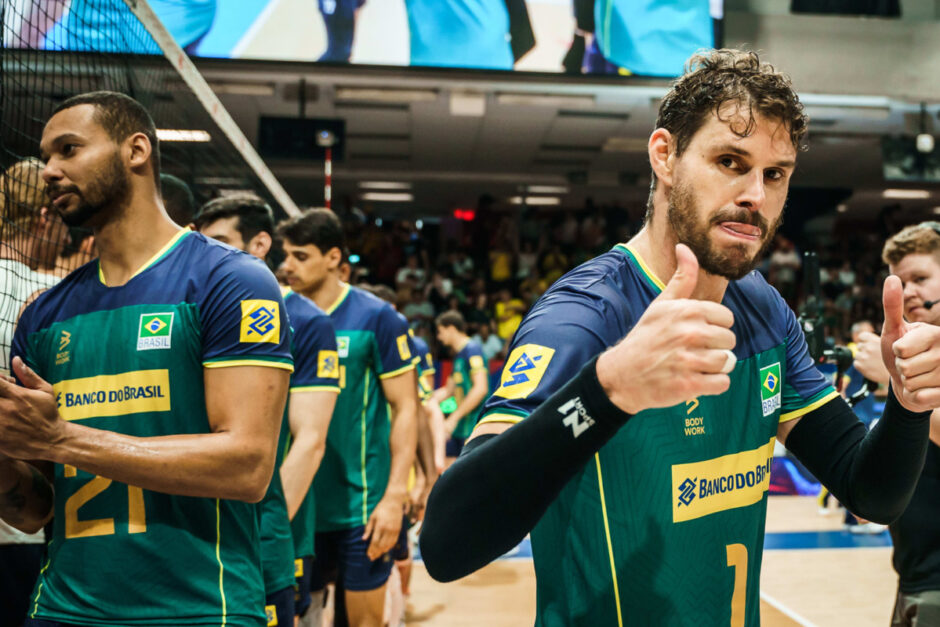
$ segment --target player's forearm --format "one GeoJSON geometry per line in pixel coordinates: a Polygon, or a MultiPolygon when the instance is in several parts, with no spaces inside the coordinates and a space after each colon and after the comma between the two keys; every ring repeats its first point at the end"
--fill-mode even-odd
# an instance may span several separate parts
{"type": "Polygon", "coordinates": [[[407,498],[407,484],[410,470],[414,462],[417,443],[417,399],[410,397],[392,403],[392,422],[390,440],[391,461],[388,485],[385,492],[386,497],[399,499],[404,503],[407,498]]]}
{"type": "Polygon", "coordinates": [[[315,435],[306,435],[294,440],[286,457],[280,468],[280,474],[287,506],[289,518],[293,519],[309,490],[313,479],[325,453],[325,439],[315,435]]]}
{"type": "Polygon", "coordinates": [[[434,459],[434,443],[430,420],[430,416],[428,412],[423,406],[419,405],[417,411],[418,415],[417,422],[417,458],[418,464],[426,478],[427,484],[433,484],[437,477],[437,471],[434,459]]]}
{"type": "Polygon", "coordinates": [[[871,521],[887,524],[898,518],[907,506],[921,473],[925,459],[929,433],[929,413],[913,413],[902,407],[891,392],[882,418],[868,434],[841,398],[834,399],[822,407],[802,417],[787,438],[786,445],[809,470],[853,513],[871,521]]]}
{"type": "Polygon", "coordinates": [[[94,474],[153,491],[185,496],[229,499],[256,502],[262,499],[273,474],[276,442],[276,434],[268,441],[255,435],[249,436],[226,432],[150,437],[136,437],[87,427],[71,422],[66,425],[62,442],[51,450],[52,461],[73,466],[94,474]]]}
{"type": "Polygon", "coordinates": [[[471,440],[455,463],[439,478],[430,496],[420,539],[422,556],[431,576],[440,581],[450,581],[469,574],[515,546],[532,529],[564,487],[617,432],[630,417],[610,402],[597,379],[596,359],[592,359],[575,378],[541,404],[529,417],[498,435],[483,435],[471,440]]]}
{"type": "Polygon", "coordinates": [[[26,462],[3,458],[0,462],[0,518],[10,525],[26,533],[34,533],[42,529],[52,516],[54,501],[52,486],[48,480],[37,468],[26,462]]]}
{"type": "Polygon", "coordinates": [[[452,416],[455,414],[459,414],[460,419],[470,414],[484,402],[488,391],[486,385],[473,385],[465,397],[459,404],[452,416]]]}

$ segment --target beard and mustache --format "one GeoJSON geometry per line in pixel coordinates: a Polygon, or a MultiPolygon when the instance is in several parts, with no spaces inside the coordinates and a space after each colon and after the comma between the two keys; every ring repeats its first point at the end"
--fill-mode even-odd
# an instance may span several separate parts
{"type": "Polygon", "coordinates": [[[700,267],[708,273],[732,280],[740,279],[753,270],[773,243],[774,236],[782,221],[783,211],[770,225],[760,213],[743,208],[719,209],[707,217],[704,224],[700,223],[702,212],[691,186],[678,182],[669,190],[667,219],[679,242],[686,244],[696,256],[700,267]],[[721,248],[715,247],[710,238],[711,228],[723,222],[736,222],[761,228],[761,247],[755,255],[749,255],[749,247],[743,243],[721,248]]]}
{"type": "Polygon", "coordinates": [[[93,219],[119,207],[128,198],[130,191],[130,183],[129,176],[120,157],[119,152],[115,151],[106,161],[99,175],[93,178],[83,190],[76,185],[61,185],[51,182],[46,188],[47,197],[51,198],[67,193],[74,194],[78,199],[78,207],[68,211],[52,206],[68,227],[89,226],[93,219]]]}

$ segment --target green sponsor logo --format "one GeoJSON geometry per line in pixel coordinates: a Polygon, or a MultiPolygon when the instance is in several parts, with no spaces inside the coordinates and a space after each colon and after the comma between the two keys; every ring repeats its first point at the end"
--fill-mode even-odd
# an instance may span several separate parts
{"type": "Polygon", "coordinates": [[[762,412],[765,417],[772,414],[781,407],[781,395],[780,388],[782,384],[780,369],[780,363],[778,362],[771,365],[761,368],[759,374],[762,408],[762,412]]]}
{"type": "Polygon", "coordinates": [[[170,313],[142,314],[140,319],[140,323],[137,346],[137,350],[165,349],[171,347],[172,326],[174,314],[170,313]]]}

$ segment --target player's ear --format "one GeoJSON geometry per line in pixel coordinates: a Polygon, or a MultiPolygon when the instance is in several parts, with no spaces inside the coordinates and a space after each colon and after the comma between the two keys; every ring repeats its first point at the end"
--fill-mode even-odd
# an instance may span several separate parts
{"type": "Polygon", "coordinates": [[[269,233],[262,231],[253,236],[249,242],[247,248],[249,253],[262,259],[266,258],[272,246],[272,239],[269,233]]]}
{"type": "Polygon", "coordinates": [[[124,143],[128,161],[128,166],[132,169],[136,170],[148,164],[152,154],[153,148],[149,139],[144,133],[133,133],[124,143]]]}
{"type": "Polygon", "coordinates": [[[674,139],[669,131],[663,128],[657,128],[650,137],[648,144],[648,152],[651,167],[658,180],[666,185],[672,185],[672,177],[675,160],[675,143],[674,139]]]}
{"type": "Polygon", "coordinates": [[[342,251],[337,247],[332,247],[327,253],[328,266],[331,270],[338,268],[342,260],[342,251]]]}

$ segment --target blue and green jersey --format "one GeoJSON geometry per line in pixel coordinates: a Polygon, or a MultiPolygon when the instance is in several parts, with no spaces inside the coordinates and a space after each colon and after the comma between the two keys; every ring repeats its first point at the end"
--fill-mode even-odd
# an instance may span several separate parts
{"type": "MultiPolygon", "coordinates": [[[[771,463],[778,424],[798,418],[838,396],[811,361],[803,334],[793,312],[757,272],[729,283],[722,303],[733,312],[737,363],[731,374],[731,388],[722,395],[697,397],[677,406],[640,412],[632,418],[565,487],[531,533],[537,582],[537,625],[547,627],[570,625],[759,625],[759,580],[771,463]]],[[[579,372],[585,363],[624,337],[664,287],[634,250],[621,246],[579,267],[555,283],[530,312],[515,335],[498,388],[486,404],[481,422],[518,423],[579,372]]],[[[579,413],[574,405],[564,419],[578,434],[579,413]]]]}
{"type": "MultiPolygon", "coordinates": [[[[211,432],[204,388],[204,369],[251,365],[293,370],[287,318],[279,288],[267,267],[257,259],[183,229],[123,286],[107,287],[97,261],[84,265],[45,293],[24,312],[14,338],[13,351],[53,386],[62,419],[91,427],[143,438],[211,432]]],[[[141,489],[67,465],[54,466],[55,516],[46,558],[28,613],[35,618],[87,625],[260,625],[264,619],[258,505],[232,500],[178,496],[141,489]]]]}
{"type": "Polygon", "coordinates": [[[390,414],[381,381],[404,373],[415,368],[407,322],[386,302],[361,289],[345,285],[336,303],[327,309],[335,329],[339,362],[340,391],[328,431],[326,451],[314,481],[318,532],[347,529],[365,525],[374,508],[384,495],[390,470],[390,414]]]}

